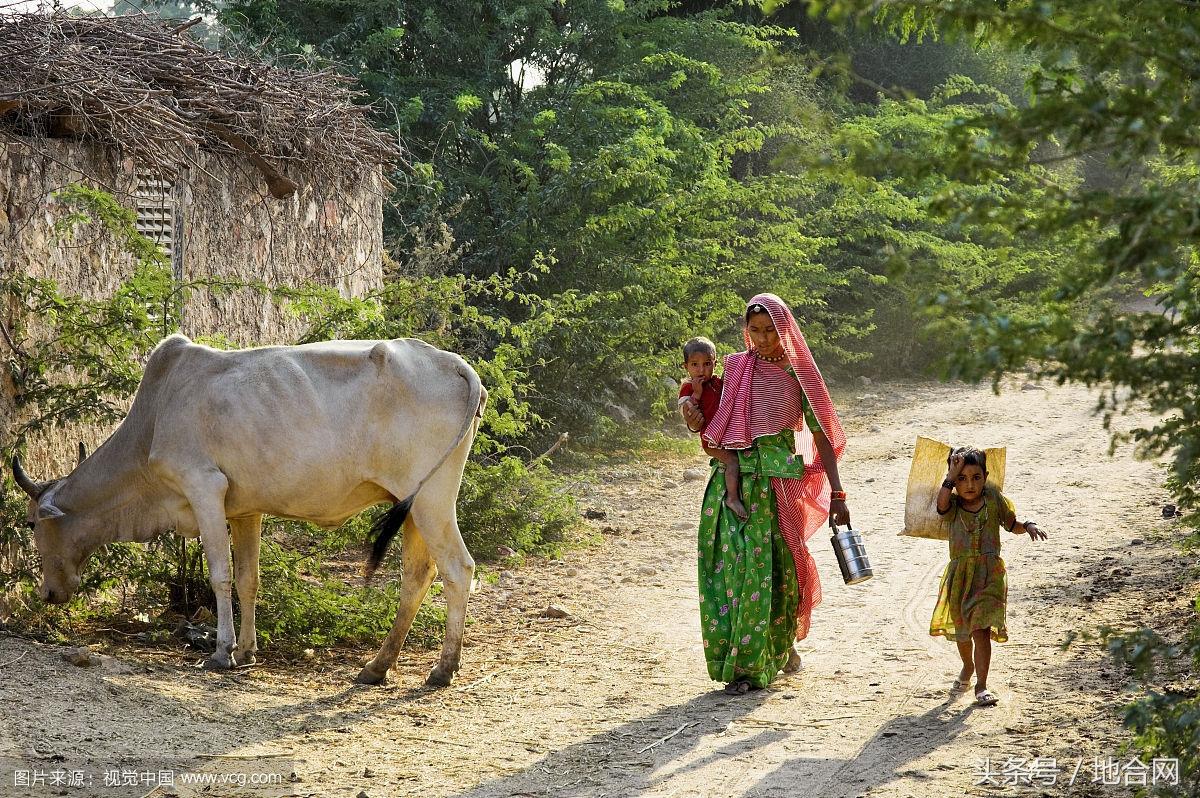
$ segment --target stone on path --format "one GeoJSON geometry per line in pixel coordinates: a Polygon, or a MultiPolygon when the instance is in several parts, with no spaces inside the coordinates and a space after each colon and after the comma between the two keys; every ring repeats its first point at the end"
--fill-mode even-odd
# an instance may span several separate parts
{"type": "Polygon", "coordinates": [[[69,648],[62,653],[62,659],[78,667],[91,667],[99,664],[99,659],[93,655],[87,647],[69,648]]]}

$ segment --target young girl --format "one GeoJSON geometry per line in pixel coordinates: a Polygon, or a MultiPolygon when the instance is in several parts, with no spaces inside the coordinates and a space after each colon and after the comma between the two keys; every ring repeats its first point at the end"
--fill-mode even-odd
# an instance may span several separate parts
{"type": "Polygon", "coordinates": [[[954,450],[948,458],[948,472],[937,497],[937,513],[949,516],[950,532],[949,537],[950,561],[945,570],[930,627],[930,635],[945,637],[956,642],[964,666],[953,684],[955,690],[966,690],[973,674],[976,678],[975,696],[978,706],[994,706],[999,699],[987,686],[992,640],[1003,643],[1008,639],[1005,619],[1007,592],[1006,569],[1000,554],[1000,528],[1018,534],[1028,533],[1032,541],[1047,538],[1033,521],[1017,521],[1012,503],[995,488],[987,484],[986,453],[975,448],[963,447],[954,450]]]}

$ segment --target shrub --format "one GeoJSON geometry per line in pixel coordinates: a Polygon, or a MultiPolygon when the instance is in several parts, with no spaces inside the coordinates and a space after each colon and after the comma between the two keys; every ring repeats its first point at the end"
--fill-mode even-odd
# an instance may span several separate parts
{"type": "Polygon", "coordinates": [[[507,546],[518,552],[551,553],[565,540],[568,532],[579,520],[574,497],[568,494],[562,480],[553,476],[547,466],[540,460],[527,464],[515,457],[505,456],[492,466],[469,462],[459,500],[459,524],[468,548],[476,558],[485,561],[495,559],[499,546],[507,546]]]}
{"type": "MultiPolygon", "coordinates": [[[[1109,650],[1117,662],[1125,666],[1145,691],[1125,708],[1124,725],[1133,732],[1135,745],[1146,763],[1154,759],[1176,759],[1179,764],[1179,785],[1163,785],[1153,791],[1154,795],[1200,796],[1200,684],[1196,675],[1200,670],[1200,627],[1193,618],[1184,640],[1173,644],[1163,639],[1158,632],[1146,627],[1120,636],[1105,632],[1109,650]]],[[[1194,604],[1200,613],[1200,598],[1194,604]]]]}
{"type": "MultiPolygon", "coordinates": [[[[268,539],[264,539],[261,552],[261,582],[256,614],[259,642],[289,651],[309,646],[354,645],[377,645],[391,628],[400,600],[400,580],[354,588],[332,574],[326,564],[316,557],[288,550],[268,539]]],[[[445,630],[445,611],[440,607],[426,603],[419,609],[408,639],[424,647],[436,645],[445,630]]],[[[436,584],[430,594],[441,592],[436,584]]]]}

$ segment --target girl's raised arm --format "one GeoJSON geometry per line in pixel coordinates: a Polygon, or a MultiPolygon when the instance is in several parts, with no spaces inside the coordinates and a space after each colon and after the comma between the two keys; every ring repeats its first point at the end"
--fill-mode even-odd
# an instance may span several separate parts
{"type": "Polygon", "coordinates": [[[951,504],[952,491],[956,480],[965,465],[965,457],[961,454],[952,454],[949,460],[949,465],[947,475],[937,495],[936,508],[939,515],[943,515],[950,510],[951,504]]]}

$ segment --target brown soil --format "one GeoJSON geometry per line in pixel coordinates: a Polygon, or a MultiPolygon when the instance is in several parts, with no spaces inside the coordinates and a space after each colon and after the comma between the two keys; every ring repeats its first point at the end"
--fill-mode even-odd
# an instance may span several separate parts
{"type": "MultiPolygon", "coordinates": [[[[1118,720],[1131,686],[1096,641],[1059,648],[1068,631],[1179,623],[1194,588],[1172,544],[1184,530],[1162,516],[1161,468],[1122,449],[1108,457],[1109,438],[1092,412],[1095,394],[1074,386],[1024,390],[1014,381],[998,397],[985,388],[930,384],[867,386],[843,403],[851,444],[842,470],[856,527],[863,530],[877,576],[856,587],[843,586],[825,535],[811,542],[825,587],[799,673],[749,696],[729,697],[705,676],[697,626],[694,538],[702,481],[683,481],[684,468],[704,466],[704,459],[664,457],[601,470],[575,485],[582,507],[603,512],[601,545],[507,572],[473,597],[463,668],[452,688],[436,691],[422,685],[437,652],[407,649],[387,687],[350,685],[365,655],[318,652],[315,662],[300,665],[275,662],[268,646],[253,669],[221,674],[196,670],[189,655],[167,658],[126,650],[90,669],[63,662],[60,647],[1,637],[0,795],[30,795],[14,785],[14,771],[81,770],[91,785],[37,788],[50,795],[451,796],[782,796],[1127,795],[1133,788],[1095,784],[1095,759],[1120,758],[1127,737],[1118,720]],[[944,543],[899,537],[909,456],[918,433],[957,443],[1008,445],[1008,489],[1021,517],[1036,517],[1051,540],[1007,539],[1010,643],[995,646],[991,687],[1002,697],[999,707],[981,710],[947,690],[959,667],[954,645],[928,637],[927,628],[946,554],[944,543]],[[103,786],[109,769],[145,770],[153,763],[164,769],[286,774],[288,780],[276,787],[208,787],[103,786]],[[985,760],[1000,783],[1005,762],[1056,757],[1057,783],[980,785],[985,760]],[[567,619],[540,617],[550,602],[569,610],[567,619]]],[[[1124,430],[1150,419],[1118,415],[1113,425],[1124,430]]]]}

